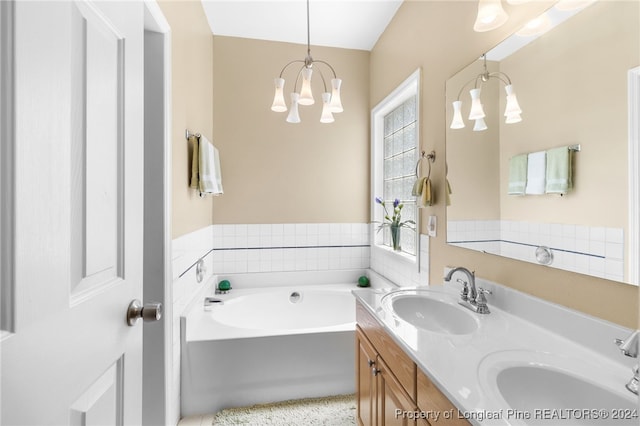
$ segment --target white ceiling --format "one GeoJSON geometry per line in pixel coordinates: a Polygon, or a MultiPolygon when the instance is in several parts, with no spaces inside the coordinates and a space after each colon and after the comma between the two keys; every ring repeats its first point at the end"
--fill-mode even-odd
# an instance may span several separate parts
{"type": "MultiPolygon", "coordinates": [[[[217,35],[306,44],[307,40],[306,9],[306,0],[201,0],[213,34],[217,35]]],[[[310,37],[311,45],[367,50],[371,50],[401,4],[403,0],[310,0],[310,37]]]]}

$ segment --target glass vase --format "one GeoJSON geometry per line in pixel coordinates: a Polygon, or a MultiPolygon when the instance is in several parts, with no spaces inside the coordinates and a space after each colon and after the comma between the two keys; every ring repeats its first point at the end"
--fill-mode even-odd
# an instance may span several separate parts
{"type": "Polygon", "coordinates": [[[391,237],[393,250],[395,251],[399,251],[401,250],[400,243],[400,234],[401,226],[392,224],[390,226],[391,237]]]}

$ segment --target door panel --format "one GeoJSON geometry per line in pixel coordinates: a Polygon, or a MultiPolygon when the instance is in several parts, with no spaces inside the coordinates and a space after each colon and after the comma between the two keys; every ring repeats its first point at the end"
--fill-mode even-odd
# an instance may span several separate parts
{"type": "Polygon", "coordinates": [[[14,3],[14,99],[15,137],[12,142],[15,150],[15,263],[14,333],[3,339],[1,349],[2,377],[1,424],[141,424],[142,326],[128,327],[125,320],[127,306],[132,299],[142,299],[143,143],[143,2],[42,1],[14,3]]]}

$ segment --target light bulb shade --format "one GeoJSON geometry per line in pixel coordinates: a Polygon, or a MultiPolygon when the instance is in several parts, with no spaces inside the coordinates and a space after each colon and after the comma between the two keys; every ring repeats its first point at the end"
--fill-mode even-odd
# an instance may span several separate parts
{"type": "Polygon", "coordinates": [[[298,103],[305,106],[312,105],[315,103],[313,96],[311,86],[312,69],[307,67],[303,67],[302,72],[303,80],[298,103]]]}
{"type": "Polygon", "coordinates": [[[290,123],[300,123],[301,121],[298,110],[298,103],[300,94],[294,92],[292,93],[291,94],[291,107],[287,118],[286,121],[290,123]]]}
{"type": "Polygon", "coordinates": [[[480,88],[475,88],[470,90],[470,93],[472,101],[471,108],[469,116],[469,120],[475,120],[480,118],[484,118],[486,116],[481,103],[480,98],[480,88]]]}
{"type": "Polygon", "coordinates": [[[519,105],[515,94],[513,91],[512,85],[508,85],[504,87],[507,93],[506,106],[504,114],[506,116],[523,113],[519,105]]]}
{"type": "Polygon", "coordinates": [[[320,120],[321,123],[331,123],[335,121],[330,106],[331,94],[327,92],[322,94],[323,104],[322,114],[320,120]]]}
{"type": "Polygon", "coordinates": [[[460,101],[454,101],[453,104],[453,118],[450,127],[452,129],[460,129],[465,127],[465,125],[462,117],[461,108],[462,102],[460,101]]]}
{"type": "Polygon", "coordinates": [[[341,101],[340,90],[342,79],[335,78],[331,80],[332,89],[331,98],[329,106],[332,113],[338,113],[343,112],[343,107],[341,101]]]}
{"type": "Polygon", "coordinates": [[[284,79],[280,78],[275,78],[275,90],[274,99],[271,108],[272,111],[277,112],[282,112],[287,111],[287,107],[285,103],[283,92],[284,83],[285,83],[284,79]]]}
{"type": "Polygon", "coordinates": [[[479,0],[478,5],[478,12],[476,20],[474,24],[474,30],[477,32],[483,32],[492,30],[501,26],[507,21],[508,17],[501,4],[501,0],[479,0]]]}
{"type": "Polygon", "coordinates": [[[475,120],[475,125],[474,123],[473,131],[482,131],[487,129],[488,128],[484,120],[484,118],[480,118],[475,120]]]}
{"type": "Polygon", "coordinates": [[[506,0],[508,4],[512,5],[516,5],[526,3],[532,0],[506,0]]]}
{"type": "Polygon", "coordinates": [[[508,115],[505,120],[505,123],[508,124],[512,124],[517,123],[522,121],[522,119],[520,113],[513,113],[515,114],[508,115]]]}

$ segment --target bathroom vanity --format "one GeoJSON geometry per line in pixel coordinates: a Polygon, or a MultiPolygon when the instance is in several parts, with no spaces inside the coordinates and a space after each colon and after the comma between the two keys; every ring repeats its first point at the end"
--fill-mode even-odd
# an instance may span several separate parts
{"type": "Polygon", "coordinates": [[[457,409],[417,366],[415,362],[399,347],[384,329],[382,324],[365,308],[361,302],[357,302],[356,309],[357,324],[356,333],[356,363],[357,421],[359,425],[421,425],[426,426],[431,424],[446,425],[469,425],[467,421],[458,417],[457,409]],[[445,412],[448,418],[444,419],[445,412]]]}
{"type": "Polygon", "coordinates": [[[569,424],[617,425],[638,425],[638,397],[624,387],[634,377],[632,369],[638,360],[624,355],[615,343],[616,338],[627,339],[633,331],[483,280],[479,283],[488,293],[490,313],[480,314],[461,305],[459,292],[463,288],[453,280],[448,284],[417,288],[373,289],[352,291],[356,298],[356,371],[357,417],[359,425],[496,425],[569,424]]]}

